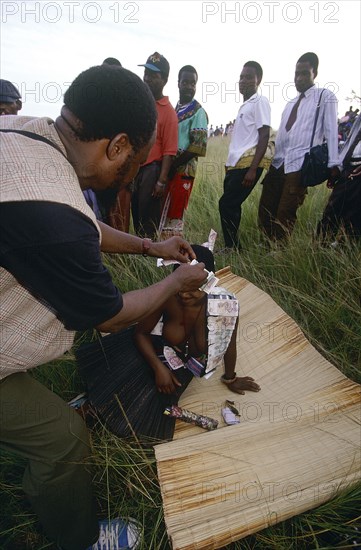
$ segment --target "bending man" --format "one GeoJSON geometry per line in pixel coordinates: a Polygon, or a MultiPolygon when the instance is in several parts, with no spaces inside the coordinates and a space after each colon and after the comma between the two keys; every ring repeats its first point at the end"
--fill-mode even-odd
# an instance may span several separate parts
{"type": "MultiPolygon", "coordinates": [[[[147,156],[155,138],[156,112],[154,100],[147,86],[135,75],[124,69],[104,65],[88,69],[77,77],[64,96],[65,105],[55,123],[47,118],[1,117],[1,258],[1,291],[2,295],[1,322],[2,360],[0,371],[1,415],[1,446],[29,460],[22,485],[48,536],[65,550],[83,550],[98,541],[99,533],[91,487],[91,477],[83,463],[90,453],[89,437],[84,422],[65,402],[28,374],[28,370],[58,357],[71,348],[76,331],[95,327],[104,332],[116,332],[136,322],[153,312],[177,291],[198,288],[205,279],[204,264],[194,266],[184,265],[160,282],[147,288],[121,295],[101,261],[101,250],[112,253],[134,253],[176,258],[183,262],[194,255],[187,243],[177,236],[167,242],[159,243],[122,233],[98,222],[85,201],[82,191],[88,188],[99,190],[128,185],[147,156]],[[24,413],[30,410],[39,412],[33,416],[24,413]]],[[[119,521],[112,526],[120,535],[118,546],[135,549],[138,536],[135,526],[119,521]]]]}

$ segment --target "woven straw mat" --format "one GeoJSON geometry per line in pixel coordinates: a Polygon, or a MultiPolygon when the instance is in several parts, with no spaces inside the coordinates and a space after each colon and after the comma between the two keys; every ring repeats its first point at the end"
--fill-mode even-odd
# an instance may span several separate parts
{"type": "Polygon", "coordinates": [[[220,284],[237,295],[240,305],[240,319],[237,338],[237,376],[251,376],[262,386],[259,393],[233,394],[219,380],[221,373],[216,373],[209,379],[194,379],[181,398],[179,406],[220,420],[218,429],[211,432],[178,421],[173,442],[157,445],[155,449],[167,531],[174,550],[216,549],[319,505],[360,479],[360,386],[348,379],[310,344],[294,321],[263,291],[225,268],[219,272],[220,284]],[[233,400],[240,413],[240,424],[226,427],[221,416],[221,409],[225,399],[233,400]]]}

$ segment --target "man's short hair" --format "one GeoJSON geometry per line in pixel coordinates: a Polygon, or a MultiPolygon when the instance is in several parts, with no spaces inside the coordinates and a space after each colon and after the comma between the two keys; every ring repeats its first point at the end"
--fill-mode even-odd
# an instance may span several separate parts
{"type": "Polygon", "coordinates": [[[244,64],[244,67],[249,67],[254,69],[255,70],[258,81],[261,82],[263,75],[263,70],[261,66],[258,62],[254,61],[249,61],[244,64]]]}
{"type": "Polygon", "coordinates": [[[122,66],[120,62],[117,58],[111,57],[107,57],[109,58],[104,59],[103,64],[112,65],[114,65],[122,67],[122,66]]]}
{"type": "MultiPolygon", "coordinates": [[[[206,270],[215,272],[215,265],[214,256],[211,250],[206,247],[202,245],[196,244],[190,244],[196,256],[196,261],[205,263],[205,268],[206,270]]],[[[178,268],[180,264],[174,264],[173,271],[178,268]]]]}
{"type": "Polygon", "coordinates": [[[300,57],[297,62],[298,63],[308,62],[315,72],[319,71],[318,70],[319,61],[318,57],[315,53],[311,52],[307,52],[300,57]]]}
{"type": "Polygon", "coordinates": [[[196,75],[197,81],[198,79],[198,74],[196,70],[193,66],[189,65],[185,65],[187,66],[183,66],[179,71],[178,76],[178,81],[180,81],[182,73],[185,72],[195,73],[196,75]]]}
{"type": "Polygon", "coordinates": [[[130,71],[123,68],[104,64],[93,67],[81,73],[72,83],[64,96],[64,103],[78,118],[82,124],[82,128],[76,132],[77,137],[83,141],[93,141],[105,138],[112,139],[117,133],[124,133],[128,135],[131,144],[136,152],[147,144],[152,136],[156,125],[157,113],[154,99],[147,85],[136,75],[130,71]]]}

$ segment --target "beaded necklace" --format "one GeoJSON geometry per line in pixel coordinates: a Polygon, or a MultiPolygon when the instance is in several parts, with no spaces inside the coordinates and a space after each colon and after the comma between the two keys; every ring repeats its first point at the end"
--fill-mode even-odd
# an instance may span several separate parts
{"type": "Polygon", "coordinates": [[[201,305],[199,306],[199,310],[195,319],[192,324],[192,326],[187,328],[187,325],[185,321],[185,308],[183,308],[183,312],[182,318],[183,316],[183,320],[181,323],[182,326],[184,326],[185,337],[184,350],[183,352],[186,360],[187,359],[189,358],[189,341],[191,337],[192,332],[196,325],[206,302],[206,296],[201,299],[202,301],[201,305]]]}

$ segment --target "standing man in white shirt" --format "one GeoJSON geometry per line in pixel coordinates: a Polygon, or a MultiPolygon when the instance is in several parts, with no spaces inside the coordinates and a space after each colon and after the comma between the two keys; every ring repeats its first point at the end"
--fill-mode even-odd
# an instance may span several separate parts
{"type": "Polygon", "coordinates": [[[318,63],[318,58],[316,54],[309,52],[300,57],[296,65],[294,81],[299,95],[287,104],[283,112],[280,127],[277,134],[274,159],[269,173],[264,182],[259,208],[259,223],[261,228],[270,239],[280,242],[288,238],[292,233],[297,217],[297,210],[303,203],[308,190],[301,185],[301,169],[305,154],[309,151],[317,104],[323,91],[318,119],[314,137],[313,145],[321,144],[326,139],[328,146],[328,166],[330,170],[330,177],[337,173],[338,157],[337,101],[333,93],[327,89],[317,88],[313,81],[317,77],[318,63]]]}
{"type": "Polygon", "coordinates": [[[271,122],[270,107],[268,99],[258,94],[257,91],[263,75],[262,67],[256,61],[249,61],[243,66],[239,82],[239,91],[243,96],[244,102],[239,110],[232,134],[226,166],[226,175],[224,181],[224,192],[219,201],[219,209],[225,244],[226,248],[240,248],[238,234],[241,218],[241,207],[263,174],[263,171],[269,169],[271,162],[270,154],[265,156],[268,146],[271,122]]]}

